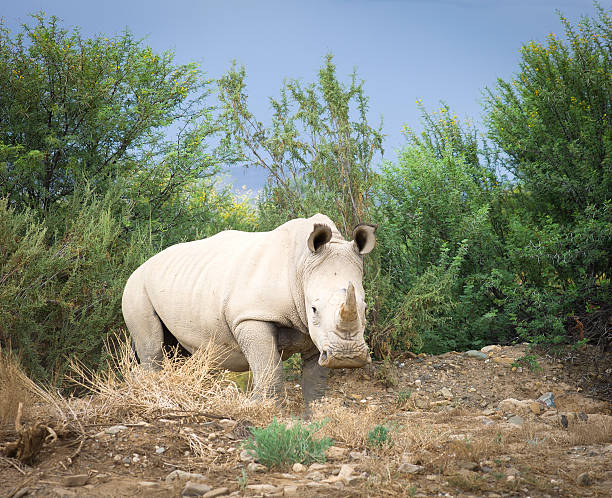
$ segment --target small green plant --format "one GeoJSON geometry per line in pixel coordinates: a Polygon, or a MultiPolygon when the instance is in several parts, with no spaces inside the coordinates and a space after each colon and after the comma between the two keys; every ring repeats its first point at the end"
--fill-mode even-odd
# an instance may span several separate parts
{"type": "Polygon", "coordinates": [[[396,404],[401,405],[402,405],[408,402],[411,396],[412,392],[410,391],[400,391],[397,396],[396,403],[396,404]]]}
{"type": "Polygon", "coordinates": [[[294,354],[283,362],[283,369],[285,376],[286,380],[295,381],[299,380],[301,376],[303,362],[300,354],[294,354]]]}
{"type": "Polygon", "coordinates": [[[375,379],[380,382],[383,386],[387,388],[391,387],[395,387],[398,383],[397,375],[395,374],[391,360],[387,356],[378,368],[375,373],[375,379]]]}
{"type": "Polygon", "coordinates": [[[333,442],[328,436],[318,439],[313,436],[327,422],[314,422],[306,425],[296,419],[289,427],[280,423],[274,418],[272,422],[264,428],[250,428],[253,435],[244,443],[244,448],[252,451],[259,462],[269,468],[275,467],[280,468],[296,463],[308,464],[314,462],[325,462],[325,449],[332,447],[333,442]]]}
{"type": "Polygon", "coordinates": [[[383,425],[376,425],[368,434],[368,445],[372,447],[380,447],[391,444],[391,428],[383,425]]]}
{"type": "Polygon", "coordinates": [[[512,365],[514,367],[526,367],[533,373],[537,372],[542,371],[542,368],[537,360],[536,355],[525,355],[517,359],[512,365]]]}
{"type": "Polygon", "coordinates": [[[241,491],[244,492],[248,483],[248,476],[244,468],[241,471],[241,476],[237,477],[237,481],[241,491]]]}

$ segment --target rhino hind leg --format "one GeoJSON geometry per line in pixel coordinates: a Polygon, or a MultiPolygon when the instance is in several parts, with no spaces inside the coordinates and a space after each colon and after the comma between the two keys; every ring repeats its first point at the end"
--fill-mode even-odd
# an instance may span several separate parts
{"type": "Polygon", "coordinates": [[[319,350],[306,353],[302,353],[303,364],[302,371],[302,381],[301,381],[303,396],[305,404],[305,417],[309,418],[311,414],[311,406],[313,402],[322,398],[325,394],[329,372],[328,368],[320,366],[318,362],[319,354],[319,350]]]}
{"type": "Polygon", "coordinates": [[[131,276],[126,285],[122,301],[122,309],[125,322],[131,336],[132,347],[137,358],[145,369],[152,370],[160,370],[163,356],[164,327],[153,307],[140,280],[140,273],[137,271],[131,276]]]}

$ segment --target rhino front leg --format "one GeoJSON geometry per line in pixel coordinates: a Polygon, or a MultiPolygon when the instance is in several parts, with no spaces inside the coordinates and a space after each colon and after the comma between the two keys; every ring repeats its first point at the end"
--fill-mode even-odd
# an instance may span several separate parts
{"type": "Polygon", "coordinates": [[[276,329],[274,325],[270,323],[251,320],[243,322],[235,329],[235,337],[242,351],[248,362],[254,378],[254,386],[253,399],[259,399],[266,397],[278,397],[282,389],[282,362],[277,348],[276,329]]]}
{"type": "Polygon", "coordinates": [[[311,406],[312,402],[321,399],[325,393],[329,372],[328,368],[320,366],[318,360],[320,351],[316,350],[308,353],[302,353],[303,364],[302,371],[302,390],[305,403],[305,417],[310,417],[311,413],[311,406]]]}

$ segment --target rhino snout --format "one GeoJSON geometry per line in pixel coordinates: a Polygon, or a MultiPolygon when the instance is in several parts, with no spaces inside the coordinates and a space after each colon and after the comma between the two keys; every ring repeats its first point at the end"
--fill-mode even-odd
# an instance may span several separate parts
{"type": "Polygon", "coordinates": [[[319,361],[319,365],[329,368],[357,368],[362,367],[371,362],[368,348],[365,343],[359,344],[347,341],[342,341],[342,343],[327,345],[321,350],[319,361]]]}

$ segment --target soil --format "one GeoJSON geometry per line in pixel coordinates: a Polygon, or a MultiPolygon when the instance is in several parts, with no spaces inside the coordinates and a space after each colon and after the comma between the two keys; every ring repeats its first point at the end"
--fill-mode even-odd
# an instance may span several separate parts
{"type": "MultiPolygon", "coordinates": [[[[333,371],[327,396],[369,420],[372,416],[389,429],[388,440],[379,446],[336,441],[335,450],[326,463],[301,472],[291,468],[267,470],[240,460],[242,439],[248,434],[248,422],[223,419],[204,414],[166,413],[113,430],[109,428],[125,422],[117,419],[82,428],[87,437],[73,433],[61,434],[57,441],[48,441],[28,467],[14,458],[0,457],[0,496],[93,496],[182,496],[186,480],[167,481],[167,476],[176,469],[204,475],[202,481],[220,496],[398,496],[612,496],[612,406],[610,402],[612,355],[587,346],[578,351],[567,350],[559,358],[528,350],[525,345],[488,349],[484,359],[454,352],[436,356],[427,355],[398,357],[391,362],[373,364],[366,369],[333,371]],[[197,458],[189,444],[190,433],[206,443],[197,458]],[[535,400],[546,392],[553,392],[554,408],[535,400]]],[[[297,415],[300,409],[300,392],[295,379],[286,381],[287,398],[286,410],[297,415]]],[[[6,445],[16,439],[15,431],[4,426],[0,441],[6,445]]]]}

